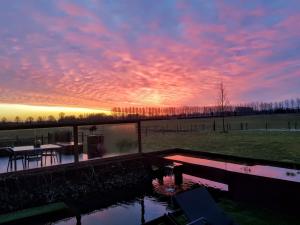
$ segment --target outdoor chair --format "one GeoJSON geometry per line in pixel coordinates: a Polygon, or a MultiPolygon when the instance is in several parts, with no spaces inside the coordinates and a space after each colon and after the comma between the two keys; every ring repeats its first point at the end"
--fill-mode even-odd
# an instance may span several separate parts
{"type": "Polygon", "coordinates": [[[36,162],[37,167],[39,162],[40,162],[42,167],[42,150],[40,148],[36,148],[31,152],[26,154],[25,159],[25,166],[29,168],[30,166],[30,162],[36,162]]]}
{"type": "Polygon", "coordinates": [[[23,169],[25,168],[25,157],[22,155],[18,155],[14,156],[14,152],[13,151],[10,147],[7,147],[2,149],[2,150],[6,151],[8,155],[8,161],[7,168],[7,172],[9,171],[9,167],[11,172],[13,169],[13,164],[15,160],[16,162],[21,159],[22,163],[23,169]]]}
{"type": "Polygon", "coordinates": [[[51,164],[51,166],[54,161],[55,163],[59,162],[58,157],[58,153],[55,151],[48,150],[50,151],[46,151],[42,153],[42,157],[44,158],[44,162],[45,166],[47,162],[47,157],[50,157],[51,164]]]}
{"type": "Polygon", "coordinates": [[[175,196],[175,200],[176,202],[182,210],[189,221],[188,225],[205,225],[203,224],[212,225],[234,225],[233,221],[228,217],[224,213],[218,206],[207,190],[203,186],[195,189],[181,193],[175,196]]]}

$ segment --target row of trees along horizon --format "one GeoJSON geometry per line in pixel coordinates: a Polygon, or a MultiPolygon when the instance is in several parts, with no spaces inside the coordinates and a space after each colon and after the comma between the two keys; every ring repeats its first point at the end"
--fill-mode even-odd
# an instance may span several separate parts
{"type": "Polygon", "coordinates": [[[300,113],[300,98],[291,99],[277,102],[254,102],[243,104],[239,104],[234,106],[229,104],[225,96],[220,95],[220,100],[216,106],[192,106],[170,107],[113,107],[111,110],[111,116],[103,113],[93,114],[86,114],[77,116],[73,115],[65,115],[64,113],[60,113],[58,118],[56,118],[52,115],[45,117],[40,116],[35,119],[34,117],[30,116],[22,120],[21,116],[16,116],[12,122],[5,117],[1,117],[1,124],[15,124],[30,123],[28,124],[37,123],[45,123],[49,124],[56,123],[70,123],[79,121],[86,122],[101,122],[117,120],[154,119],[184,118],[211,117],[219,117],[247,115],[262,114],[296,113],[300,113]]]}

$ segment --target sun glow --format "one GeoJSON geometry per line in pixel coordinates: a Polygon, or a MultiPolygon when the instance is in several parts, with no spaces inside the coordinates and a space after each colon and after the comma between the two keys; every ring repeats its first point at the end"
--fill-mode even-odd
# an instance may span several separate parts
{"type": "Polygon", "coordinates": [[[110,110],[100,109],[81,108],[77,107],[52,106],[36,106],[32,105],[16,104],[0,104],[0,118],[5,117],[9,120],[14,120],[16,116],[18,116],[22,119],[26,119],[26,117],[31,116],[34,118],[36,118],[40,116],[45,117],[51,115],[57,118],[61,112],[65,113],[65,115],[73,115],[77,116],[81,114],[101,113],[110,114],[110,110]]]}
{"type": "Polygon", "coordinates": [[[162,103],[162,99],[161,95],[158,94],[158,93],[154,93],[150,95],[146,100],[149,104],[158,105],[160,105],[162,103]]]}

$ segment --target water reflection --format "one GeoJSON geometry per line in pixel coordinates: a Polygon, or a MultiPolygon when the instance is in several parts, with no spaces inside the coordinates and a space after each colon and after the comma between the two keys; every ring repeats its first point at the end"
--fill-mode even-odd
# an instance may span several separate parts
{"type": "Polygon", "coordinates": [[[171,155],[164,158],[171,160],[193,164],[216,168],[228,171],[236,172],[240,173],[253,175],[278,179],[296,182],[300,182],[300,171],[291,169],[277,167],[261,165],[257,165],[251,166],[233,163],[229,162],[225,162],[207,159],[195,157],[186,156],[182,155],[171,155]]]}
{"type": "Polygon", "coordinates": [[[166,196],[172,196],[178,193],[189,189],[196,185],[199,185],[223,191],[229,191],[228,186],[229,185],[218,182],[186,174],[182,174],[183,176],[183,180],[182,184],[178,185],[175,184],[175,180],[174,175],[168,175],[161,178],[157,178],[152,181],[153,188],[156,193],[166,196]]]}
{"type": "MultiPolygon", "coordinates": [[[[128,224],[135,225],[142,224],[159,217],[168,212],[173,212],[172,198],[163,198],[166,197],[170,197],[181,191],[187,190],[198,184],[204,185],[216,183],[211,183],[207,180],[185,174],[183,174],[183,182],[180,186],[175,184],[174,175],[170,174],[163,177],[162,180],[158,179],[154,179],[152,182],[152,194],[137,198],[132,201],[123,201],[121,202],[102,209],[98,209],[88,213],[55,222],[52,224],[59,225],[70,225],[77,224],[96,225],[100,224],[109,225],[121,225],[128,224]]],[[[216,185],[211,186],[217,187],[216,185]]]]}
{"type": "Polygon", "coordinates": [[[88,214],[75,217],[63,220],[54,223],[52,224],[59,225],[71,225],[78,224],[97,225],[101,224],[108,225],[122,225],[127,224],[136,225],[141,224],[142,220],[146,222],[156,218],[164,214],[172,211],[168,206],[166,202],[157,201],[157,198],[147,196],[141,199],[136,199],[135,201],[131,202],[117,204],[101,210],[96,210],[88,214]]]}
{"type": "Polygon", "coordinates": [[[186,174],[183,174],[183,178],[185,182],[191,182],[189,183],[199,184],[203,186],[212,188],[217,189],[224,191],[229,191],[228,186],[229,185],[218,182],[202,178],[186,174]]]}
{"type": "Polygon", "coordinates": [[[181,185],[176,185],[174,175],[170,173],[169,175],[161,177],[163,179],[155,179],[152,181],[152,185],[147,185],[130,192],[115,192],[104,196],[100,195],[92,198],[83,199],[74,204],[73,203],[69,204],[72,214],[66,215],[66,214],[61,217],[51,218],[53,217],[44,218],[43,222],[39,221],[34,221],[25,223],[29,225],[38,224],[51,225],[96,225],[100,224],[107,225],[122,225],[126,224],[135,225],[139,225],[159,217],[167,213],[174,211],[173,204],[171,196],[179,192],[190,189],[199,184],[223,190],[222,189],[222,184],[197,177],[191,176],[187,174],[183,174],[183,181],[181,185]]]}

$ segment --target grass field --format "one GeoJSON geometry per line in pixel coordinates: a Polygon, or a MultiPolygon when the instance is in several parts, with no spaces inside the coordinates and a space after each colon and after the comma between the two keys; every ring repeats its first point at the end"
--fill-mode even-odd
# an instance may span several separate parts
{"type": "MultiPolygon", "coordinates": [[[[232,130],[241,130],[241,123],[243,123],[244,130],[247,123],[247,129],[266,129],[266,122],[267,124],[267,129],[300,129],[300,113],[295,113],[293,114],[282,114],[260,115],[243,116],[229,117],[225,117],[225,124],[230,126],[232,130]]],[[[214,120],[216,123],[216,129],[222,131],[222,118],[208,117],[210,118],[186,119],[180,119],[155,121],[151,121],[143,122],[143,126],[153,130],[162,128],[167,129],[171,129],[175,130],[178,128],[184,130],[198,129],[199,130],[212,130],[214,120]]]]}
{"type": "Polygon", "coordinates": [[[225,133],[221,132],[221,118],[216,119],[216,123],[217,131],[213,131],[212,126],[213,118],[185,120],[150,121],[143,123],[144,130],[143,135],[143,151],[152,151],[171,148],[181,148],[220,153],[224,154],[274,160],[300,163],[300,131],[292,130],[295,128],[288,129],[287,123],[300,125],[300,114],[290,114],[288,115],[264,115],[241,117],[232,117],[226,118],[226,122],[231,124],[232,129],[225,133]],[[248,130],[240,130],[240,123],[248,123],[248,130]],[[268,121],[269,125],[268,129],[263,129],[265,125],[265,121],[268,121]]]}
{"type": "Polygon", "coordinates": [[[275,213],[269,209],[246,205],[241,203],[237,203],[227,199],[222,199],[218,204],[237,224],[244,225],[294,225],[299,224],[299,220],[298,216],[287,215],[286,213],[275,213]]]}
{"type": "MultiPolygon", "coordinates": [[[[281,212],[282,213],[275,213],[267,208],[259,208],[255,206],[248,205],[240,203],[237,203],[225,198],[223,198],[217,203],[222,210],[237,224],[242,225],[294,225],[298,224],[299,218],[296,216],[281,212]]],[[[180,214],[181,215],[175,216],[177,223],[184,225],[188,223],[187,219],[184,215],[180,214]]],[[[162,222],[161,225],[165,225],[162,222]]]]}

